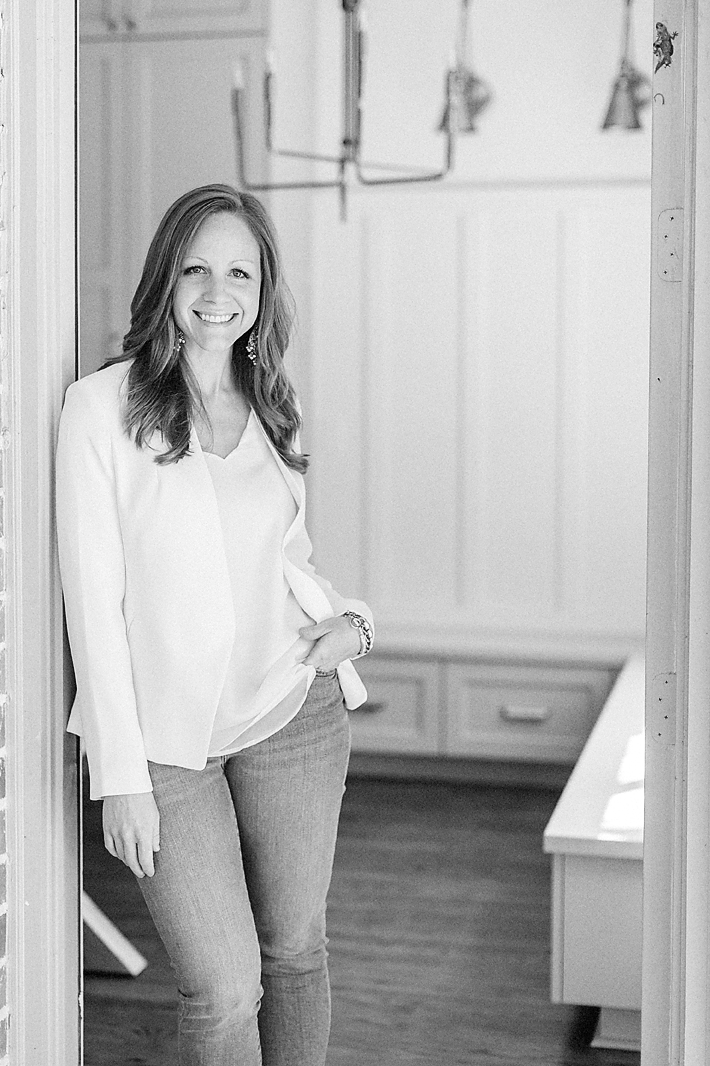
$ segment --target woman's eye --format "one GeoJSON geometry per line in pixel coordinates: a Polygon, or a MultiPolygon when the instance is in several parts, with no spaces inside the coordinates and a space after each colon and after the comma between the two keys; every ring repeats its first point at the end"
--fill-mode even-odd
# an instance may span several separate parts
{"type": "Polygon", "coordinates": [[[186,275],[195,274],[204,270],[203,266],[197,265],[193,265],[186,268],[183,273],[186,275]]]}
{"type": "Polygon", "coordinates": [[[245,271],[239,268],[233,268],[232,272],[236,277],[247,279],[249,276],[245,271]]]}

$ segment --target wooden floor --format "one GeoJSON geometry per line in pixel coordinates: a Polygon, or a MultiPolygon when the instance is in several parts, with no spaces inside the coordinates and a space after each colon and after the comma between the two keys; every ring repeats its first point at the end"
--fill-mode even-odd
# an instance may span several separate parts
{"type": "MultiPolygon", "coordinates": [[[[553,792],[475,786],[354,779],[348,782],[329,906],[330,965],[333,994],[333,1022],[328,1066],[402,1066],[408,1064],[455,1066],[638,1066],[638,1054],[589,1049],[586,1044],[595,1014],[549,1003],[549,858],[542,854],[542,833],[558,796],[553,792]]],[[[85,1066],[176,1066],[175,996],[171,972],[131,873],[103,852],[100,835],[100,804],[90,803],[85,814],[85,888],[151,962],[139,979],[86,976],[85,1066]]]]}

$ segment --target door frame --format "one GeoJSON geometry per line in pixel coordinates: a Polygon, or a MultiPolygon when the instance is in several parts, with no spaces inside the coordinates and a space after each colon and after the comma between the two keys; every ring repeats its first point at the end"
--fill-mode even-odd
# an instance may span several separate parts
{"type": "Polygon", "coordinates": [[[75,150],[76,23],[73,0],[0,0],[0,41],[3,75],[0,90],[4,174],[0,189],[4,292],[2,358],[2,451],[5,493],[7,709],[7,982],[9,1053],[13,1066],[35,1066],[40,1063],[74,1066],[80,1061],[80,956],[78,780],[76,743],[63,731],[71,678],[63,637],[63,618],[53,519],[54,448],[64,389],[74,375],[76,344],[75,150]]]}
{"type": "Polygon", "coordinates": [[[709,1058],[710,935],[708,904],[710,893],[710,728],[710,443],[710,43],[710,0],[655,0],[654,21],[677,33],[672,63],[654,74],[649,468],[646,729],[646,786],[644,848],[644,923],[642,1015],[642,1066],[702,1066],[709,1058]],[[678,223],[677,209],[684,211],[678,262],[665,278],[672,235],[668,227],[678,223]]]}

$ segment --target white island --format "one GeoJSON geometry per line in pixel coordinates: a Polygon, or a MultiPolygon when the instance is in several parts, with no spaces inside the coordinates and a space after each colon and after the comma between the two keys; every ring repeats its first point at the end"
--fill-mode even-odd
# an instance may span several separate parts
{"type": "Polygon", "coordinates": [[[641,655],[630,659],[623,668],[544,832],[544,850],[552,855],[552,1001],[556,1002],[601,1007],[601,1015],[593,1045],[637,1050],[640,1045],[644,739],[644,659],[641,655]]]}

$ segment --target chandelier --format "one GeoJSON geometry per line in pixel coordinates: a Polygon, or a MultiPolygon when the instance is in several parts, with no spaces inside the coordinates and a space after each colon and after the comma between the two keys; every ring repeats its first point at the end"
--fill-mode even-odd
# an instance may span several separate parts
{"type": "Polygon", "coordinates": [[[343,12],[343,124],[339,154],[332,154],[277,148],[273,142],[273,92],[274,74],[271,64],[267,62],[263,83],[266,149],[271,155],[328,164],[335,167],[335,175],[329,179],[296,181],[254,182],[247,176],[245,160],[245,131],[244,80],[239,67],[235,72],[232,94],[232,109],[236,147],[237,176],[240,186],[248,191],[263,192],[274,190],[335,189],[339,190],[341,218],[345,220],[348,188],[353,181],[366,186],[380,186],[432,182],[443,178],[453,169],[456,137],[459,127],[459,110],[461,95],[461,78],[458,64],[446,73],[444,116],[441,127],[445,135],[444,157],[440,169],[432,170],[395,164],[364,162],[361,156],[363,125],[362,106],[366,44],[366,32],[361,0],[341,0],[343,12]]]}

